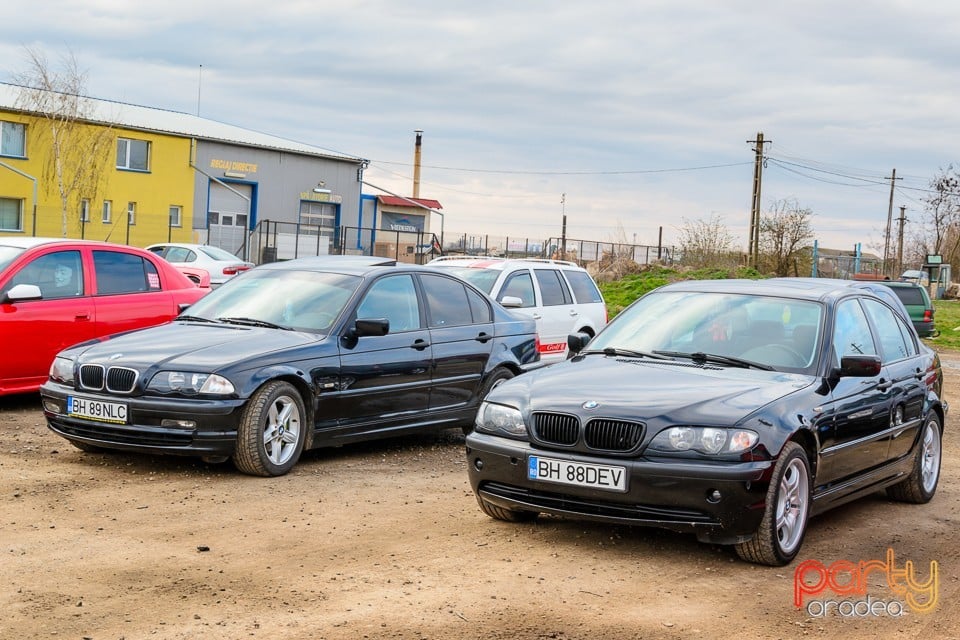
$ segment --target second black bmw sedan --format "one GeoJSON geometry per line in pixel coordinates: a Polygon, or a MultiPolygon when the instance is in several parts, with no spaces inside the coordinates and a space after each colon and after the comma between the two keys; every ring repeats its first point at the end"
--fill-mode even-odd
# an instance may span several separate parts
{"type": "Polygon", "coordinates": [[[260,266],[228,281],[167,325],[77,345],[60,353],[52,364],[49,380],[40,389],[48,426],[82,450],[115,449],[151,453],[199,456],[211,462],[231,459],[242,472],[271,477],[289,472],[304,449],[471,424],[480,400],[499,382],[518,374],[538,359],[534,321],[514,316],[464,281],[433,270],[376,259],[336,257],[309,258],[260,266]]]}
{"type": "Polygon", "coordinates": [[[496,520],[526,521],[541,513],[692,532],[704,541],[734,545],[742,559],[769,565],[787,564],[799,553],[809,516],[884,488],[895,499],[923,504],[932,498],[938,485],[945,405],[940,396],[942,381],[939,357],[921,342],[903,312],[868,290],[837,281],[775,279],[770,281],[692,281],[668,285],[647,294],[621,313],[593,340],[584,335],[570,337],[571,359],[502,384],[483,401],[467,443],[469,478],[483,511],[496,520]]]}

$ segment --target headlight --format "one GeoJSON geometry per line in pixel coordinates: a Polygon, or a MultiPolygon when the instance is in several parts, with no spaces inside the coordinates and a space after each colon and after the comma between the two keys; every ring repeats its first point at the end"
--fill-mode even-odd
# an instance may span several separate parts
{"type": "Polygon", "coordinates": [[[197,394],[205,394],[226,395],[234,393],[235,389],[231,382],[220,375],[203,373],[174,371],[161,371],[152,378],[148,386],[149,390],[162,394],[177,393],[190,395],[197,394]]]}
{"type": "Polygon", "coordinates": [[[710,455],[739,453],[750,449],[758,441],[758,434],[748,430],[705,427],[677,426],[662,431],[655,436],[648,448],[656,451],[671,452],[693,451],[710,455]]]}
{"type": "Polygon", "coordinates": [[[482,402],[475,421],[475,429],[480,432],[517,437],[524,437],[528,434],[521,412],[515,408],[504,405],[487,402],[482,402]]]}
{"type": "Polygon", "coordinates": [[[57,356],[52,363],[49,373],[49,378],[56,382],[67,385],[72,385],[74,382],[74,369],[75,361],[71,358],[57,356]]]}

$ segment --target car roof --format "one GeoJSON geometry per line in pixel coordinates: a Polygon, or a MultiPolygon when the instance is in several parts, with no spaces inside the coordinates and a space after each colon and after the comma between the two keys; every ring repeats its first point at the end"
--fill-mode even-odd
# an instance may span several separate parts
{"type": "Polygon", "coordinates": [[[396,259],[371,256],[351,255],[330,255],[328,256],[312,256],[263,264],[257,267],[258,270],[302,270],[331,271],[340,273],[361,275],[380,268],[391,267],[408,267],[412,269],[426,269],[417,265],[398,263],[396,259]]]}
{"type": "Polygon", "coordinates": [[[582,267],[571,261],[549,259],[545,258],[509,258],[494,256],[441,256],[430,261],[426,264],[431,267],[456,266],[471,268],[483,268],[497,270],[504,270],[509,267],[520,265],[551,265],[563,268],[582,270],[582,267]]]}
{"type": "Polygon", "coordinates": [[[54,244],[85,245],[110,246],[127,246],[94,240],[47,237],[17,236],[8,236],[6,237],[0,237],[0,245],[28,249],[38,246],[54,244]]]}

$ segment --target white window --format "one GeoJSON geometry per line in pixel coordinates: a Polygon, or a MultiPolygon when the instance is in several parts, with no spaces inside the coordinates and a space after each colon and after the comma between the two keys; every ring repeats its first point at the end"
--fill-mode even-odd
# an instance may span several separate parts
{"type": "Polygon", "coordinates": [[[128,225],[136,225],[136,202],[128,202],[127,213],[127,221],[128,225]]]}
{"type": "Polygon", "coordinates": [[[90,222],[90,200],[86,198],[81,200],[79,213],[81,222],[86,223],[90,222]]]}
{"type": "Polygon", "coordinates": [[[18,157],[25,157],[25,124],[17,123],[6,121],[0,121],[0,155],[18,157]]]}
{"type": "Polygon", "coordinates": [[[149,171],[149,157],[150,145],[149,141],[122,138],[118,138],[117,145],[117,157],[116,164],[117,168],[141,171],[149,171]]]}
{"type": "Polygon", "coordinates": [[[182,207],[178,205],[171,205],[169,208],[169,223],[171,227],[182,227],[182,207]]]}
{"type": "Polygon", "coordinates": [[[105,224],[109,224],[111,221],[112,207],[112,201],[108,200],[103,201],[102,216],[102,222],[105,224]]]}
{"type": "Polygon", "coordinates": [[[4,198],[0,198],[0,230],[5,231],[22,231],[22,222],[23,200],[19,199],[4,198]]]}

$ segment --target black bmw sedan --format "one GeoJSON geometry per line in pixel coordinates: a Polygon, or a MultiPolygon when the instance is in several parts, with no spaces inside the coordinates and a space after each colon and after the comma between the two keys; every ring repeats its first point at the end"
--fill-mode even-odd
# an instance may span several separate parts
{"type": "Polygon", "coordinates": [[[938,356],[921,342],[903,311],[868,290],[834,280],[778,279],[767,281],[690,281],[664,286],[640,298],[591,340],[584,334],[569,337],[573,358],[497,386],[482,404],[466,444],[470,482],[484,513],[498,520],[525,521],[546,514],[692,532],[702,541],[734,545],[741,559],[768,565],[789,564],[801,548],[809,516],[882,489],[895,499],[919,504],[929,501],[937,490],[946,404],[941,398],[941,368],[938,356]]]}
{"type": "Polygon", "coordinates": [[[538,361],[534,321],[512,315],[472,286],[447,274],[381,259],[331,256],[262,265],[230,280],[166,325],[81,344],[60,352],[52,364],[49,379],[40,390],[48,427],[84,451],[111,449],[160,454],[193,455],[215,463],[231,458],[238,469],[252,475],[275,476],[289,472],[305,449],[458,426],[469,430],[481,399],[497,384],[516,375],[538,361]]]}

